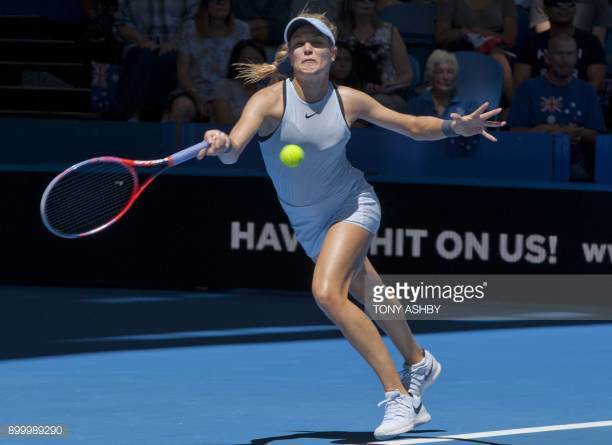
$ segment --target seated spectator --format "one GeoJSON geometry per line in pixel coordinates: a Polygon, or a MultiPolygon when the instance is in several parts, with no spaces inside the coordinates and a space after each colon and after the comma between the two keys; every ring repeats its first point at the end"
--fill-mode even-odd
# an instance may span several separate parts
{"type": "Polygon", "coordinates": [[[246,22],[249,26],[252,38],[262,44],[276,46],[280,44],[284,41],[283,32],[285,26],[289,20],[290,14],[291,0],[241,0],[236,2],[236,8],[235,13],[236,17],[246,22]]]}
{"type": "MultiPolygon", "coordinates": [[[[594,35],[599,39],[602,45],[605,45],[607,27],[610,16],[608,2],[605,0],[576,0],[577,12],[573,22],[576,27],[594,35]]],[[[537,32],[544,32],[549,30],[551,26],[549,19],[544,8],[544,0],[532,0],[530,11],[530,26],[535,28],[537,32]]]]}
{"type": "Polygon", "coordinates": [[[330,72],[330,80],[337,85],[346,86],[360,90],[364,89],[361,81],[354,70],[352,53],[347,45],[342,42],[337,42],[337,53],[336,58],[332,64],[330,72]]]}
{"type": "Polygon", "coordinates": [[[126,43],[123,74],[121,81],[118,106],[123,117],[134,118],[144,110],[150,112],[157,121],[167,103],[168,94],[176,85],[176,51],[177,39],[186,20],[193,15],[197,5],[187,1],[178,2],[165,0],[153,3],[148,0],[120,0],[116,16],[116,24],[119,35],[126,43]]]}
{"type": "Polygon", "coordinates": [[[450,51],[468,51],[475,50],[489,55],[499,62],[503,71],[503,91],[506,98],[511,99],[513,91],[512,71],[506,54],[502,48],[506,47],[510,48],[515,45],[517,37],[517,11],[513,0],[441,0],[438,6],[438,10],[434,36],[437,43],[450,51]]]}
{"type": "Polygon", "coordinates": [[[526,80],[518,89],[510,110],[508,124],[512,131],[551,133],[565,133],[571,137],[571,160],[570,179],[576,181],[592,181],[594,174],[594,147],[598,133],[605,132],[603,117],[595,91],[589,84],[572,76],[578,57],[576,40],[565,34],[559,34],[549,40],[548,52],[544,55],[548,69],[545,75],[526,80]]]}
{"type": "Polygon", "coordinates": [[[391,24],[380,20],[375,14],[375,4],[373,0],[344,0],[343,7],[340,13],[338,23],[340,27],[340,41],[344,41],[350,49],[353,55],[353,65],[356,69],[357,75],[365,83],[365,90],[381,103],[389,108],[402,112],[406,112],[406,103],[402,96],[405,89],[410,85],[412,78],[412,73],[406,47],[397,29],[391,24]]]}
{"type": "Polygon", "coordinates": [[[526,79],[546,73],[547,67],[545,60],[545,53],[548,47],[548,42],[552,36],[564,34],[573,38],[577,44],[578,52],[574,75],[590,84],[596,90],[600,89],[606,70],[606,63],[604,50],[598,39],[588,32],[575,28],[573,22],[575,15],[575,5],[573,0],[545,0],[545,9],[550,21],[551,26],[550,30],[533,36],[521,50],[514,67],[515,90],[519,87],[526,79]]]}
{"type": "Polygon", "coordinates": [[[210,102],[213,98],[213,84],[226,76],[228,69],[231,52],[237,43],[250,37],[248,24],[234,18],[233,11],[233,0],[202,0],[194,20],[190,20],[186,23],[180,40],[177,73],[179,88],[171,94],[171,103],[170,120],[177,122],[189,122],[194,120],[205,121],[210,119],[210,102]]]}
{"type": "Polygon", "coordinates": [[[231,53],[227,77],[216,82],[214,86],[212,106],[212,120],[217,123],[231,125],[236,123],[241,114],[243,107],[251,96],[259,89],[257,84],[249,84],[242,80],[238,79],[238,69],[241,64],[260,64],[265,62],[266,58],[265,51],[259,44],[252,40],[243,40],[236,45],[231,53]]]}
{"type": "Polygon", "coordinates": [[[479,104],[474,101],[462,99],[459,97],[456,87],[456,81],[459,69],[459,65],[455,55],[446,51],[437,49],[429,57],[426,64],[425,75],[425,79],[430,85],[430,89],[421,95],[410,100],[408,104],[408,113],[414,115],[425,115],[438,117],[444,119],[450,119],[451,113],[457,113],[463,115],[471,113],[478,108],[479,104]]]}

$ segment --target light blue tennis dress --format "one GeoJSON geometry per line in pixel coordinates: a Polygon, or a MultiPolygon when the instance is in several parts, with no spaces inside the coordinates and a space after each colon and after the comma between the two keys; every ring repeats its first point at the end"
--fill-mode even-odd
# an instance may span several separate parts
{"type": "Polygon", "coordinates": [[[371,185],[366,181],[362,172],[351,165],[346,156],[346,145],[352,134],[345,120],[340,95],[330,81],[326,96],[314,103],[307,103],[298,96],[291,79],[286,79],[283,88],[284,113],[280,123],[273,134],[260,138],[260,146],[267,171],[273,182],[281,204],[295,232],[297,240],[312,259],[318,255],[329,227],[336,222],[345,221],[362,227],[373,234],[377,233],[381,216],[379,201],[371,185]],[[296,144],[302,147],[305,154],[303,162],[296,168],[290,168],[281,163],[278,152],[287,144],[296,144]]]}

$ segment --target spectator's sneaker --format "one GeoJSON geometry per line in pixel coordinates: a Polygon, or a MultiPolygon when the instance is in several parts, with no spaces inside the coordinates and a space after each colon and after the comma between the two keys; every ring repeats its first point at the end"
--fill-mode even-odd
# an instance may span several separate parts
{"type": "Polygon", "coordinates": [[[408,392],[417,397],[422,398],[423,394],[427,387],[434,383],[440,373],[442,368],[440,364],[430,352],[424,349],[424,359],[416,365],[411,365],[404,363],[403,368],[400,372],[400,377],[403,385],[408,392]]]}
{"type": "Polygon", "coordinates": [[[384,405],[385,409],[385,413],[382,423],[378,426],[374,432],[375,438],[379,440],[389,439],[399,434],[411,431],[415,425],[428,422],[431,418],[420,399],[407,394],[402,394],[397,390],[385,392],[385,400],[381,401],[378,406],[384,405]]]}

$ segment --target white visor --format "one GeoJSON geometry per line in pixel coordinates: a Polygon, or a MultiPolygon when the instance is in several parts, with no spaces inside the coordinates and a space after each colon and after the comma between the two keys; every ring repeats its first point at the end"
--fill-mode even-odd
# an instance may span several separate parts
{"type": "Polygon", "coordinates": [[[322,34],[330,40],[333,46],[335,46],[335,40],[334,36],[332,32],[326,24],[320,20],[315,18],[305,17],[296,17],[290,21],[285,28],[284,33],[284,39],[287,44],[293,33],[301,26],[308,24],[314,27],[322,34]]]}

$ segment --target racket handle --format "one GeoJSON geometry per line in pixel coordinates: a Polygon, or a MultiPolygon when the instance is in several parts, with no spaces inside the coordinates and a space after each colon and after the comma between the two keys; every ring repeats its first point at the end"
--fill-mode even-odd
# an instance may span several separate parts
{"type": "Polygon", "coordinates": [[[205,148],[208,148],[208,143],[203,141],[199,143],[194,145],[193,145],[174,154],[169,157],[169,164],[175,166],[195,158],[200,151],[205,148]]]}

